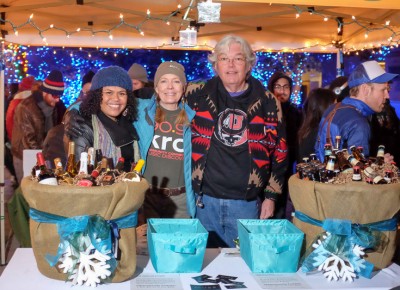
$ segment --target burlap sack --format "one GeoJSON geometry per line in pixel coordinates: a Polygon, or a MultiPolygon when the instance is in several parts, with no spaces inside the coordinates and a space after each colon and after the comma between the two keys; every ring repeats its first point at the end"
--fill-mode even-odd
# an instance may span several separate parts
{"type": "MultiPolygon", "coordinates": [[[[328,184],[298,179],[294,174],[289,180],[289,191],[295,209],[302,212],[312,218],[322,221],[328,218],[345,219],[350,220],[354,223],[366,224],[386,220],[391,218],[400,210],[400,184],[375,185],[371,185],[364,182],[352,182],[344,184],[328,184]]],[[[389,238],[387,246],[380,252],[375,252],[369,253],[365,259],[374,264],[376,268],[381,269],[386,267],[390,264],[395,251],[396,231],[387,231],[383,233],[389,238]]],[[[306,248],[308,248],[318,233],[324,232],[322,228],[303,222],[294,217],[293,223],[306,234],[306,248]]]]}
{"type": "MultiPolygon", "coordinates": [[[[119,183],[109,186],[87,187],[69,186],[61,186],[41,185],[27,177],[22,180],[22,188],[23,194],[30,207],[44,212],[67,217],[98,214],[107,220],[110,220],[125,216],[139,209],[143,202],[145,192],[148,188],[148,182],[143,179],[140,183],[136,182],[125,182],[119,183]]],[[[55,255],[60,241],[56,224],[38,223],[30,219],[30,231],[32,246],[39,271],[44,275],[50,278],[61,280],[67,280],[67,274],[59,273],[55,267],[51,267],[45,259],[46,254],[55,255]]],[[[121,252],[121,256],[112,282],[120,282],[131,278],[135,271],[136,267],[136,227],[131,228],[120,229],[119,247],[121,252]]]]}

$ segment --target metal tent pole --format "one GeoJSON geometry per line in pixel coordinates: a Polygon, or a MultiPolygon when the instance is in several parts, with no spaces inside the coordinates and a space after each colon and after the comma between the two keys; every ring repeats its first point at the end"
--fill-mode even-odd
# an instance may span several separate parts
{"type": "Polygon", "coordinates": [[[0,237],[1,265],[4,265],[6,261],[5,260],[6,255],[5,254],[6,249],[5,244],[5,209],[4,205],[5,201],[5,191],[4,168],[4,159],[5,155],[4,144],[5,146],[4,133],[5,132],[4,123],[5,118],[4,111],[5,105],[4,82],[4,41],[1,45],[0,60],[0,237]]]}

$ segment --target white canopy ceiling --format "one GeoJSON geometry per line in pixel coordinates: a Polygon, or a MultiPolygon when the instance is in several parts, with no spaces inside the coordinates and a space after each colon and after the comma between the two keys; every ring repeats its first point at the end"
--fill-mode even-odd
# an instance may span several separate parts
{"type": "MultiPolygon", "coordinates": [[[[259,0],[215,0],[214,3],[221,3],[220,23],[208,23],[198,27],[197,48],[213,47],[222,36],[231,33],[243,36],[252,44],[254,49],[269,49],[278,50],[308,47],[317,50],[333,50],[332,42],[344,43],[345,50],[389,44],[390,36],[394,45],[400,37],[400,0],[290,0],[263,1],[259,0]],[[343,36],[338,35],[339,26],[342,30],[343,36]]],[[[180,48],[179,42],[171,40],[179,35],[179,31],[187,28],[191,21],[198,21],[197,3],[203,1],[189,0],[154,0],[150,1],[134,0],[2,0],[0,10],[6,21],[0,28],[7,32],[6,41],[27,45],[73,46],[90,47],[123,47],[132,48],[147,47],[180,48]]]]}

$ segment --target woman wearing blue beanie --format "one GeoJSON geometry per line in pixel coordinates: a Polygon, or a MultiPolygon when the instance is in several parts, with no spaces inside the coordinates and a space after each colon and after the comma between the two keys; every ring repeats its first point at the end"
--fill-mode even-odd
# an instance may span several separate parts
{"type": "MultiPolygon", "coordinates": [[[[101,69],[93,76],[91,88],[87,96],[80,105],[78,103],[73,109],[79,109],[80,116],[84,118],[84,122],[78,124],[81,134],[75,136],[71,136],[71,139],[64,138],[64,148],[70,140],[75,142],[75,158],[80,159],[80,153],[85,151],[90,147],[94,147],[102,150],[102,154],[112,160],[115,165],[120,157],[124,157],[124,170],[128,172],[131,168],[131,164],[137,160],[139,152],[135,152],[134,147],[134,141],[138,140],[136,131],[132,123],[136,120],[137,112],[136,98],[133,97],[132,82],[128,74],[123,68],[116,66],[111,66],[101,69]]],[[[74,126],[74,124],[68,124],[68,122],[76,123],[76,120],[68,118],[66,126],[74,126]]]]}

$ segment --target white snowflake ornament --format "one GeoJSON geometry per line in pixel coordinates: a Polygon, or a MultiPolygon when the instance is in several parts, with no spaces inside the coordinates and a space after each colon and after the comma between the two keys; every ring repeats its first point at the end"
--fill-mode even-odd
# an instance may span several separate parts
{"type": "Polygon", "coordinates": [[[109,256],[100,252],[96,250],[92,244],[85,251],[80,253],[79,261],[77,269],[74,269],[73,274],[69,278],[73,285],[82,285],[86,286],[95,287],[103,280],[111,276],[112,272],[109,270],[110,266],[106,263],[110,258],[109,256]]]}

